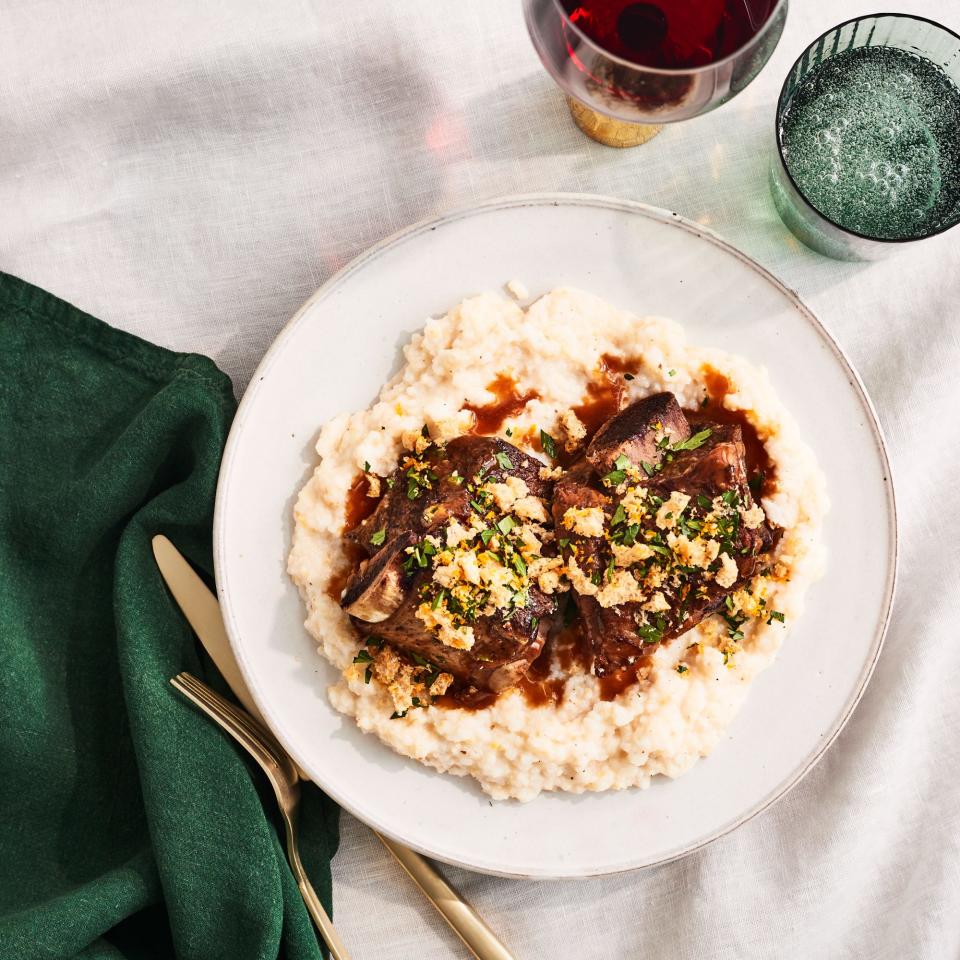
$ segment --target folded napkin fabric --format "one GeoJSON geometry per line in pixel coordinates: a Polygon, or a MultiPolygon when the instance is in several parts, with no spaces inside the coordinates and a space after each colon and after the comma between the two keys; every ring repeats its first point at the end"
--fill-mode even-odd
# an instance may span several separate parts
{"type": "MultiPolygon", "coordinates": [[[[208,575],[213,498],[221,453],[235,406],[229,379],[204,357],[172,353],[110,327],[23,281],[0,273],[0,959],[159,957],[236,960],[321,957],[320,947],[278,841],[272,798],[259,774],[226,736],[173,691],[168,679],[183,669],[219,685],[160,579],[151,554],[151,536],[163,532],[208,575]]],[[[301,832],[304,862],[329,911],[331,895],[329,863],[337,844],[337,809],[317,789],[304,790],[301,832]]]]}

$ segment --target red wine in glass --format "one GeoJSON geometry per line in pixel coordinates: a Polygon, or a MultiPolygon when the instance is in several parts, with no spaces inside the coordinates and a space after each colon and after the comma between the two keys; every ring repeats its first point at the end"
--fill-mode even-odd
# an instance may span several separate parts
{"type": "Polygon", "coordinates": [[[571,23],[610,54],[641,66],[672,70],[687,70],[708,65],[735,53],[760,31],[775,6],[775,0],[635,0],[561,0],[571,23]]]}

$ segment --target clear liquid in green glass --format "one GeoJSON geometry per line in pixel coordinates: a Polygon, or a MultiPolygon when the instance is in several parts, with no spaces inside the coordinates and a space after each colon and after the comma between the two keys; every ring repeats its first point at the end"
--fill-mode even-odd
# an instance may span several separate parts
{"type": "Polygon", "coordinates": [[[779,131],[786,165],[802,194],[821,213],[844,228],[874,238],[901,240],[927,236],[954,220],[960,200],[960,90],[941,68],[926,58],[894,47],[866,46],[837,53],[805,74],[782,118],[779,131]]]}

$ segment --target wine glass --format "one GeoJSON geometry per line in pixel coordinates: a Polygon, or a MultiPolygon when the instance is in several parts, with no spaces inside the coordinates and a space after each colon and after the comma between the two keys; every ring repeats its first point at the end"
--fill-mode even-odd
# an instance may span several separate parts
{"type": "Polygon", "coordinates": [[[524,0],[525,19],[534,46],[551,76],[566,93],[574,120],[587,135],[609,146],[632,146],[648,141],[666,123],[679,121],[703,114],[732,98],[754,79],[770,57],[782,34],[789,0],[524,0]]]}

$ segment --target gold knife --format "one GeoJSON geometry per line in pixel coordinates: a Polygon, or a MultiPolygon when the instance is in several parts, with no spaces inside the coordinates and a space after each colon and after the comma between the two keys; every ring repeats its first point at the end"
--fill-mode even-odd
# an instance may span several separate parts
{"type": "MultiPolygon", "coordinates": [[[[171,593],[210,657],[241,704],[257,719],[264,722],[246,685],[232,652],[216,597],[168,538],[158,534],[152,541],[154,555],[162,576],[171,593]]],[[[450,886],[425,858],[403,845],[373,831],[378,838],[430,901],[477,960],[515,960],[510,953],[471,906],[450,886]]]]}

